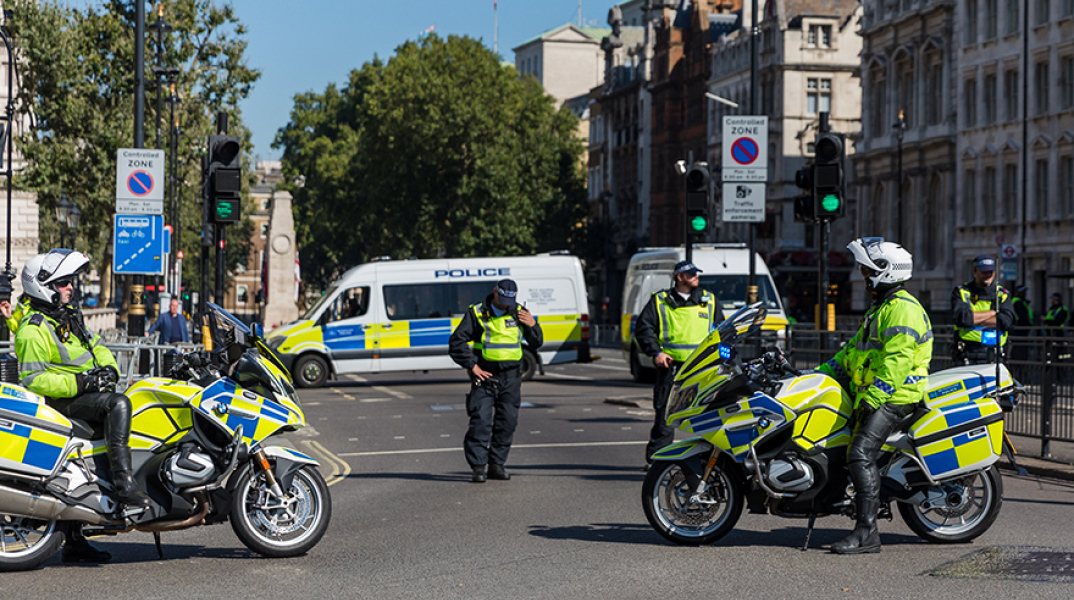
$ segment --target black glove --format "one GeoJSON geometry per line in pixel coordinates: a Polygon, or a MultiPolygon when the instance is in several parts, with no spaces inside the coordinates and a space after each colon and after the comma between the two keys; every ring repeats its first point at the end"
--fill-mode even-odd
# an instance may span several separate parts
{"type": "Polygon", "coordinates": [[[80,374],[83,392],[85,393],[102,392],[111,392],[115,390],[115,386],[119,379],[119,374],[117,369],[112,366],[99,366],[80,374]]]}

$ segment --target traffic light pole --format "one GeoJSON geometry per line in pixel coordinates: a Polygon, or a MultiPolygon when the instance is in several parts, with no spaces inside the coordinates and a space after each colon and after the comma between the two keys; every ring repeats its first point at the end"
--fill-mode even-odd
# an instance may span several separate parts
{"type": "MultiPolygon", "coordinates": [[[[144,148],[144,114],[145,94],[144,83],[145,61],[144,53],[145,23],[145,2],[135,2],[135,60],[134,81],[135,85],[134,108],[134,148],[144,148]]],[[[133,275],[129,292],[129,300],[127,322],[127,332],[129,336],[140,337],[144,335],[145,327],[145,308],[144,279],[142,275],[133,275]]]]}
{"type": "MultiPolygon", "coordinates": [[[[760,115],[759,76],[759,57],[757,40],[758,28],[758,0],[752,0],[751,9],[750,49],[751,77],[751,105],[753,115],[760,115]]],[[[748,243],[748,254],[749,258],[747,290],[746,299],[748,305],[757,302],[758,292],[756,277],[755,251],[756,239],[756,224],[751,222],[749,226],[748,243]]]]}

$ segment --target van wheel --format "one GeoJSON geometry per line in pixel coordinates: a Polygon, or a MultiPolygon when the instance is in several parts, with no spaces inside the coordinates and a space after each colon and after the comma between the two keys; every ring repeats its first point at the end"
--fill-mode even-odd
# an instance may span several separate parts
{"type": "Polygon", "coordinates": [[[655,379],[655,369],[647,369],[641,365],[637,349],[632,349],[630,357],[630,371],[634,381],[638,383],[652,383],[655,379]]]}
{"type": "Polygon", "coordinates": [[[528,381],[532,380],[536,373],[538,368],[537,358],[532,351],[524,349],[521,364],[521,377],[522,381],[528,381]]]}
{"type": "Polygon", "coordinates": [[[307,354],[298,360],[293,370],[293,378],[295,383],[298,387],[309,388],[319,387],[323,385],[327,379],[329,371],[328,366],[324,358],[316,354],[307,354]]]}

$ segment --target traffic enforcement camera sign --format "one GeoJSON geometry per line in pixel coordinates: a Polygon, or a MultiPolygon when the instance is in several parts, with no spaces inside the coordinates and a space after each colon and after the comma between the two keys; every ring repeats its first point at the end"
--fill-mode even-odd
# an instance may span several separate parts
{"type": "Polygon", "coordinates": [[[767,182],[767,161],[768,116],[724,116],[723,120],[722,135],[722,158],[721,163],[723,182],[767,182]]]}
{"type": "Polygon", "coordinates": [[[722,184],[722,222],[765,222],[765,183],[753,183],[734,182],[722,184]]]}
{"type": "Polygon", "coordinates": [[[116,188],[116,213],[130,215],[139,214],[162,215],[164,211],[164,171],[165,155],[163,150],[131,149],[118,149],[117,153],[116,188]]]}

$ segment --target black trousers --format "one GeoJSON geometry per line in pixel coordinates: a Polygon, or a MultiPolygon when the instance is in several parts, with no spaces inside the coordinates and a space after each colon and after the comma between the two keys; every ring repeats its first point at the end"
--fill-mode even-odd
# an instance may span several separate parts
{"type": "Polygon", "coordinates": [[[103,429],[112,470],[131,470],[129,446],[129,438],[131,426],[131,402],[124,394],[108,392],[84,394],[76,398],[64,399],[49,399],[49,405],[68,417],[82,420],[87,422],[96,429],[103,429]]]}
{"type": "Polygon", "coordinates": [[[469,425],[464,441],[465,458],[472,468],[491,464],[502,465],[506,462],[517,424],[521,398],[521,378],[519,370],[514,369],[505,373],[496,374],[484,382],[472,384],[466,403],[467,412],[470,418],[469,425]]]}
{"type": "Polygon", "coordinates": [[[679,364],[674,362],[671,368],[656,367],[656,377],[654,386],[653,405],[655,412],[654,423],[650,433],[650,439],[646,447],[646,459],[649,463],[653,454],[674,441],[675,429],[666,423],[668,397],[673,383],[675,373],[679,364]]]}
{"type": "Polygon", "coordinates": [[[884,443],[904,418],[916,410],[917,404],[896,404],[886,403],[875,409],[866,403],[860,409],[859,420],[848,453],[848,469],[858,498],[875,500],[879,499],[880,481],[877,459],[884,443]]]}

